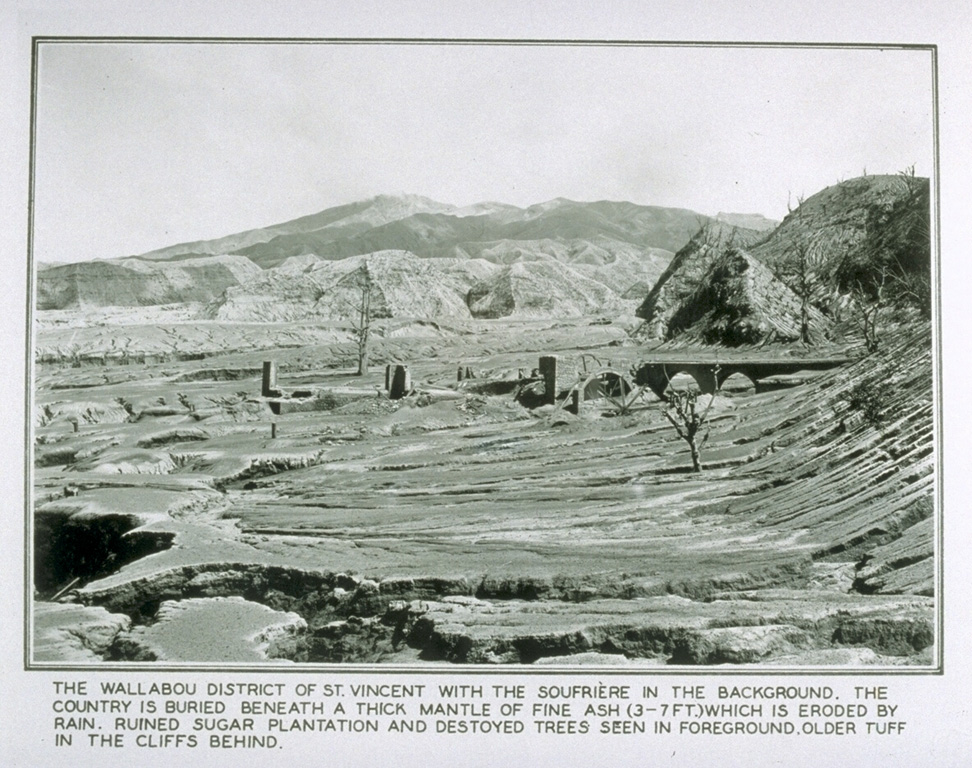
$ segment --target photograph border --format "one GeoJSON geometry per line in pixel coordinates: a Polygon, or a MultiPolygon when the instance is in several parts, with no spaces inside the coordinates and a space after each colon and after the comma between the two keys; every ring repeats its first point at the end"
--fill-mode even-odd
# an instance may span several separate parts
{"type": "Polygon", "coordinates": [[[345,674],[480,675],[517,676],[521,675],[676,676],[922,676],[945,674],[944,565],[944,426],[941,273],[941,207],[939,69],[938,44],[816,42],[611,39],[363,37],[224,37],[39,35],[31,37],[29,159],[27,202],[26,328],[24,452],[24,671],[119,672],[177,672],[301,674],[323,671],[345,674]],[[451,664],[417,666],[367,663],[303,663],[295,665],[149,662],[51,663],[33,661],[33,502],[34,454],[33,431],[36,265],[33,252],[37,147],[37,106],[40,46],[63,44],[310,45],[505,46],[769,49],[906,50],[930,53],[929,81],[932,113],[931,241],[932,307],[932,359],[934,479],[934,548],[935,622],[934,664],[926,667],[769,667],[758,664],[734,666],[665,666],[651,667],[495,665],[451,664]]]}

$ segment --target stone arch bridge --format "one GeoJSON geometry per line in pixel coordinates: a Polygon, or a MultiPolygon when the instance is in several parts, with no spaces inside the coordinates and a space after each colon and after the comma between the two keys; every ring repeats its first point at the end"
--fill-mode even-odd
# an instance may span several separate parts
{"type": "Polygon", "coordinates": [[[772,360],[756,358],[738,358],[703,360],[682,360],[644,361],[637,366],[635,383],[649,388],[661,398],[673,377],[681,372],[693,376],[703,394],[714,394],[730,376],[740,372],[755,383],[759,379],[806,370],[827,370],[854,362],[856,358],[842,357],[825,358],[784,358],[772,360]]]}

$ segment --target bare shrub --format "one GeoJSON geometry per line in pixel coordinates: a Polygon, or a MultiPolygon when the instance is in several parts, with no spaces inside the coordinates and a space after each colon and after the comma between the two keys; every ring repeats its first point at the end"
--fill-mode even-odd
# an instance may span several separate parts
{"type": "Polygon", "coordinates": [[[699,392],[694,390],[670,391],[666,407],[662,412],[675,429],[678,436],[688,444],[694,472],[701,472],[701,451],[708,440],[710,433],[708,415],[715,399],[714,395],[710,396],[708,403],[703,411],[699,410],[699,392]]]}

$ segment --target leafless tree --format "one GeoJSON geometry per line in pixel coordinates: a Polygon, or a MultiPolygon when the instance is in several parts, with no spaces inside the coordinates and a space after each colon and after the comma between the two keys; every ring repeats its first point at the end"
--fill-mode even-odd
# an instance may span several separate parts
{"type": "Polygon", "coordinates": [[[371,307],[373,295],[373,283],[368,265],[366,261],[355,276],[355,286],[361,290],[357,303],[349,303],[349,308],[352,314],[351,323],[358,350],[358,362],[357,375],[362,376],[367,374],[369,369],[369,343],[372,315],[371,307]]]}
{"type": "Polygon", "coordinates": [[[675,429],[678,436],[688,444],[694,472],[701,472],[701,450],[709,439],[710,429],[708,418],[709,412],[715,399],[714,395],[710,396],[708,403],[703,410],[699,412],[699,392],[693,389],[677,391],[671,390],[663,413],[675,429]]]}
{"type": "Polygon", "coordinates": [[[891,292],[911,305],[918,307],[924,316],[930,317],[931,311],[931,297],[932,291],[931,270],[927,269],[910,272],[901,269],[887,272],[887,277],[890,281],[891,292]]]}
{"type": "Polygon", "coordinates": [[[856,308],[858,325],[864,339],[865,347],[868,353],[876,352],[880,345],[880,329],[886,304],[884,292],[886,281],[887,271],[882,268],[879,281],[875,285],[872,291],[868,291],[861,282],[857,282],[852,290],[852,294],[856,308]]]}
{"type": "Polygon", "coordinates": [[[813,344],[811,321],[811,308],[820,286],[820,282],[811,245],[808,240],[800,240],[791,246],[777,264],[775,269],[776,277],[788,287],[800,299],[800,335],[802,343],[808,346],[813,344]]]}
{"type": "Polygon", "coordinates": [[[923,185],[923,179],[916,175],[915,165],[913,163],[897,174],[898,178],[903,186],[907,196],[912,199],[919,194],[923,185]]]}

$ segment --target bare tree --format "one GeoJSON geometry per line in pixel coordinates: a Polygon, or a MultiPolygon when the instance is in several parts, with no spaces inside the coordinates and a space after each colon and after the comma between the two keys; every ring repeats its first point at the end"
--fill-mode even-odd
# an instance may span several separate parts
{"type": "Polygon", "coordinates": [[[870,291],[859,281],[853,286],[852,293],[856,309],[858,325],[863,337],[867,353],[875,353],[880,345],[880,328],[886,303],[884,292],[887,273],[886,269],[881,269],[879,280],[870,291]]]}
{"type": "Polygon", "coordinates": [[[356,275],[356,285],[360,290],[360,296],[357,304],[349,304],[352,314],[352,327],[358,350],[358,362],[357,375],[362,376],[367,374],[369,369],[369,358],[368,349],[372,317],[371,308],[373,289],[373,284],[368,265],[366,261],[356,275]]]}
{"type": "MultiPolygon", "coordinates": [[[[688,444],[694,472],[701,472],[701,451],[709,438],[710,430],[708,415],[716,396],[711,395],[708,403],[703,411],[699,412],[699,392],[695,390],[669,391],[667,404],[663,413],[675,429],[678,436],[688,444]],[[702,429],[704,433],[700,436],[702,429]]],[[[716,369],[714,376],[718,377],[716,369]]]]}
{"type": "Polygon", "coordinates": [[[931,273],[930,268],[911,272],[901,269],[886,272],[890,282],[890,288],[894,296],[918,308],[925,317],[930,317],[931,313],[932,290],[931,273]]]}
{"type": "Polygon", "coordinates": [[[811,321],[811,311],[813,300],[818,292],[820,283],[811,246],[807,240],[800,240],[789,248],[782,259],[777,263],[775,271],[776,277],[789,287],[800,300],[800,335],[802,343],[810,347],[813,343],[811,321]]]}
{"type": "Polygon", "coordinates": [[[900,183],[903,187],[908,198],[914,198],[920,193],[923,186],[923,178],[916,176],[915,164],[912,164],[897,174],[900,183]]]}

